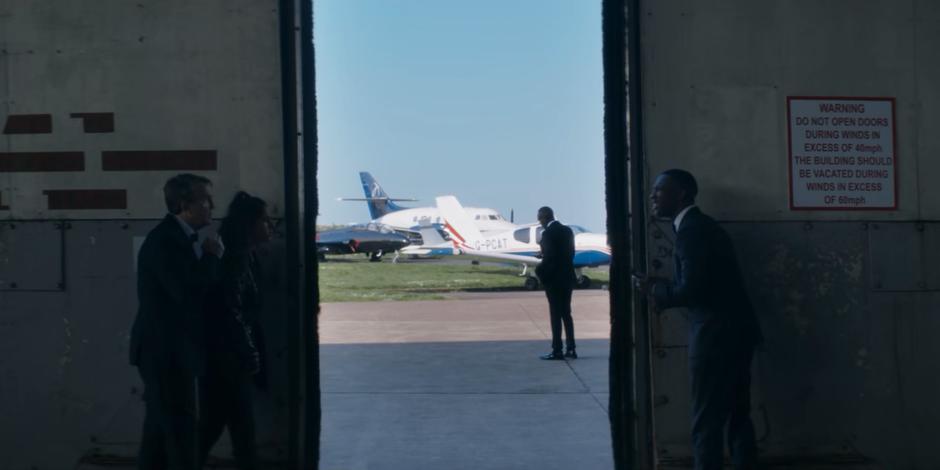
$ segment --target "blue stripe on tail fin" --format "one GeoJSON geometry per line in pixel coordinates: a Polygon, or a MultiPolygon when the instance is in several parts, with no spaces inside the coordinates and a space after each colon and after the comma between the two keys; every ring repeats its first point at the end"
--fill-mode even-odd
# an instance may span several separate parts
{"type": "Polygon", "coordinates": [[[378,183],[369,172],[359,172],[364,193],[372,220],[377,219],[392,212],[398,211],[404,209],[388,199],[389,197],[378,183]]]}

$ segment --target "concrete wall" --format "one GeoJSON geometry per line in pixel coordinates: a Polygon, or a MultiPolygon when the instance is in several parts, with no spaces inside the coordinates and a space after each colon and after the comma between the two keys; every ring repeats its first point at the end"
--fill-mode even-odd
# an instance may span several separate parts
{"type": "MultiPolygon", "coordinates": [[[[276,216],[283,209],[280,71],[277,2],[253,0],[138,0],[54,1],[0,0],[0,129],[14,116],[49,114],[52,128],[36,132],[0,134],[0,233],[0,467],[13,470],[73,468],[83,458],[87,468],[112,458],[125,459],[135,456],[143,410],[136,370],[127,365],[128,331],[137,308],[134,263],[135,245],[165,212],[161,188],[167,177],[185,170],[203,174],[214,180],[218,218],[236,189],[244,189],[268,199],[276,216]],[[106,209],[96,209],[103,199],[82,199],[81,193],[66,193],[65,209],[51,209],[45,190],[126,190],[125,208],[106,197],[106,209]],[[194,151],[188,154],[152,153],[138,169],[105,171],[104,151],[194,151]],[[113,113],[113,129],[90,133],[73,113],[113,113]],[[83,152],[82,167],[62,171],[44,152],[83,152]],[[10,155],[31,151],[25,158],[10,155]]],[[[276,338],[270,348],[274,388],[260,395],[261,444],[268,459],[283,455],[286,397],[281,388],[287,373],[278,366],[285,350],[276,338]]],[[[276,248],[267,256],[270,276],[268,334],[286,332],[278,306],[283,298],[283,250],[276,248]]]]}
{"type": "Polygon", "coordinates": [[[217,168],[199,172],[215,180],[219,202],[226,202],[237,188],[252,191],[270,201],[278,211],[282,206],[280,75],[276,1],[235,0],[105,1],[91,2],[0,0],[0,124],[12,115],[49,114],[52,120],[52,133],[0,135],[0,152],[34,152],[67,151],[84,152],[84,171],[33,171],[0,173],[0,201],[10,209],[0,212],[0,217],[89,219],[112,218],[159,218],[165,213],[160,192],[166,177],[190,168],[183,163],[162,171],[103,171],[102,151],[216,151],[217,168]],[[42,191],[63,189],[127,189],[126,210],[49,210],[42,191]],[[80,119],[69,117],[74,113],[113,113],[113,132],[85,133],[80,119]]]}
{"type": "Polygon", "coordinates": [[[706,189],[701,200],[715,216],[727,220],[843,220],[870,219],[904,221],[940,218],[940,195],[931,183],[940,173],[940,161],[933,157],[940,149],[940,134],[931,131],[940,118],[940,93],[935,85],[940,75],[937,47],[940,42],[940,4],[926,0],[897,2],[888,0],[782,1],[690,1],[644,2],[643,41],[646,148],[653,173],[670,165],[692,167],[706,189]],[[896,96],[899,185],[899,211],[879,213],[809,213],[788,211],[786,96],[896,96]]]}
{"type": "MultiPolygon", "coordinates": [[[[735,241],[767,341],[755,362],[754,408],[762,452],[768,460],[814,460],[864,468],[929,469],[940,467],[933,430],[940,426],[940,381],[936,373],[940,327],[940,189],[933,181],[940,177],[940,133],[932,131],[940,122],[940,4],[929,0],[721,1],[642,1],[643,99],[648,184],[661,169],[683,167],[697,175],[701,189],[698,203],[705,211],[723,222],[735,241]],[[896,98],[898,166],[898,209],[894,211],[790,211],[788,195],[787,96],[883,96],[896,98]]],[[[654,329],[657,444],[663,461],[682,462],[689,454],[685,323],[680,310],[660,314],[654,329]]],[[[650,271],[670,275],[673,235],[666,222],[649,224],[650,271]]]]}

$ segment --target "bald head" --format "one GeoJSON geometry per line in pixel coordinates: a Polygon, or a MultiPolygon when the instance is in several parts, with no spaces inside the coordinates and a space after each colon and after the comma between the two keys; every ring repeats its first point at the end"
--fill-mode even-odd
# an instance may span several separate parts
{"type": "Polygon", "coordinates": [[[552,209],[547,206],[542,206],[538,211],[537,215],[537,219],[542,226],[544,227],[553,220],[555,220],[554,213],[552,209]]]}
{"type": "Polygon", "coordinates": [[[694,177],[690,172],[679,169],[672,169],[662,172],[656,179],[650,195],[650,199],[652,203],[652,209],[657,218],[675,218],[682,209],[695,204],[695,199],[698,192],[698,186],[694,177]]]}

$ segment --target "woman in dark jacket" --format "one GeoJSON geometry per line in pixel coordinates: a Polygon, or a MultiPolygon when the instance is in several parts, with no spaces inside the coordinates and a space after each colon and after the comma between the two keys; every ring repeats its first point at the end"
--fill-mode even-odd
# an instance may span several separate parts
{"type": "Polygon", "coordinates": [[[231,203],[219,231],[220,237],[225,244],[221,280],[210,292],[206,321],[208,358],[207,372],[202,381],[202,403],[201,450],[204,464],[212,447],[227,426],[231,438],[234,456],[239,470],[258,468],[255,446],[255,430],[252,401],[253,383],[257,381],[262,365],[262,340],[258,316],[261,308],[259,263],[255,251],[258,246],[270,240],[272,236],[272,227],[267,211],[267,204],[261,199],[239,191],[231,203]]]}

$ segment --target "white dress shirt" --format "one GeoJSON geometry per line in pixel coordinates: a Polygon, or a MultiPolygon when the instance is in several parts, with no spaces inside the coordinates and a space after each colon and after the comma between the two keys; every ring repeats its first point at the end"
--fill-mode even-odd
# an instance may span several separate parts
{"type": "MultiPolygon", "coordinates": [[[[187,238],[192,238],[192,235],[198,235],[198,233],[182,219],[178,216],[174,214],[174,216],[178,222],[185,233],[187,238]]],[[[201,259],[203,253],[201,245],[198,240],[191,243],[197,259],[201,259]]]]}
{"type": "Polygon", "coordinates": [[[674,220],[673,223],[675,231],[678,232],[681,225],[681,223],[688,211],[697,206],[693,205],[688,206],[681,211],[679,213],[674,220]]]}
{"type": "MultiPolygon", "coordinates": [[[[195,233],[198,237],[198,232],[190,226],[182,219],[178,216],[174,214],[174,216],[186,234],[187,238],[191,238],[195,233]]],[[[203,254],[201,239],[197,238],[197,240],[192,243],[193,249],[197,259],[201,259],[203,254]]],[[[224,256],[225,248],[224,244],[220,236],[216,235],[216,240],[219,244],[219,248],[220,248],[218,256],[220,259],[224,256]]]]}

